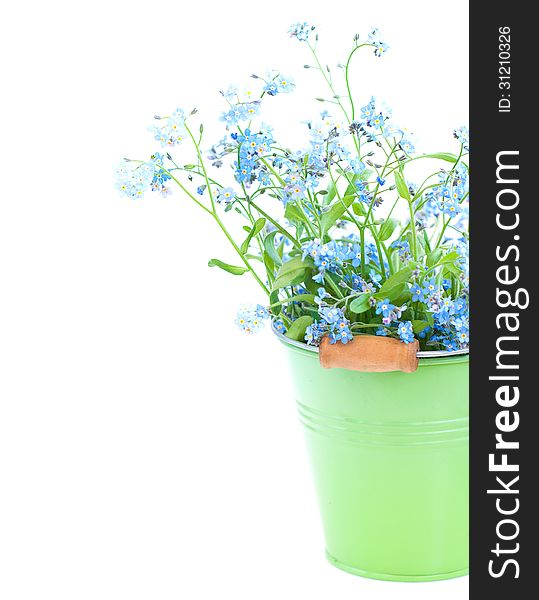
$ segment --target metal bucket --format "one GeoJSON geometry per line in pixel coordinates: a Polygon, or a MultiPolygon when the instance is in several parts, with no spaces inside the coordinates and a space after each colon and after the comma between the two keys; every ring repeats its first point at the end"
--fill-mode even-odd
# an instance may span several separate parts
{"type": "Polygon", "coordinates": [[[339,369],[326,370],[319,365],[317,349],[276,334],[286,348],[293,378],[300,417],[303,424],[325,532],[327,558],[336,566],[351,573],[377,579],[401,581],[428,581],[450,578],[468,574],[468,353],[430,352],[420,354],[419,368],[413,373],[368,373],[339,369]]]}

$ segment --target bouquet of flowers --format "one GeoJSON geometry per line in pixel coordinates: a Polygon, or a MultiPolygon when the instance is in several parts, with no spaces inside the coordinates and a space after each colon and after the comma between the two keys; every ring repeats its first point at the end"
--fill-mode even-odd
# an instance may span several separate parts
{"type": "Polygon", "coordinates": [[[249,272],[268,298],[263,304],[241,306],[236,324],[247,333],[257,332],[270,317],[276,331],[285,333],[289,338],[317,346],[325,334],[332,343],[347,343],[355,335],[372,334],[395,337],[407,344],[418,338],[421,349],[455,350],[467,347],[469,340],[468,313],[468,157],[469,145],[467,128],[455,129],[457,151],[417,154],[411,136],[392,121],[390,114],[372,98],[358,107],[351,90],[350,69],[354,55],[370,48],[378,58],[389,49],[376,29],[363,39],[356,35],[346,63],[337,66],[338,79],[320,60],[317,50],[318,36],[314,26],[300,22],[290,28],[290,35],[305,46],[313,62],[305,67],[319,72],[330,94],[327,99],[317,98],[335,110],[335,116],[326,110],[308,124],[309,145],[298,151],[286,147],[274,137],[272,128],[258,120],[265,102],[294,90],[294,82],[280,72],[252,76],[259,90],[241,94],[236,88],[221,92],[226,107],[221,117],[226,133],[222,140],[208,148],[203,143],[204,127],[196,122],[196,109],[187,114],[179,108],[168,116],[157,116],[150,132],[165,150],[153,153],[148,160],[125,159],[117,171],[118,190],[133,198],[141,198],[148,189],[167,196],[173,184],[219,227],[237,255],[237,265],[211,258],[208,266],[222,269],[237,277],[249,272]],[[419,161],[437,168],[416,182],[407,177],[408,166],[419,161]],[[180,144],[191,145],[194,157],[189,164],[175,160],[171,151],[180,144]],[[231,233],[230,219],[243,219],[241,238],[231,233]]]}

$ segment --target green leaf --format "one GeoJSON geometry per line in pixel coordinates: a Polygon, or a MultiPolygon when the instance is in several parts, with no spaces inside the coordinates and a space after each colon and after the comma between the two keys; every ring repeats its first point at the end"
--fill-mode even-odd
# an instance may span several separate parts
{"type": "Polygon", "coordinates": [[[391,301],[394,302],[397,306],[401,306],[408,303],[411,299],[412,296],[406,283],[404,283],[399,286],[393,289],[390,293],[391,297],[391,301]]]}
{"type": "MultiPolygon", "coordinates": [[[[323,233],[327,232],[335,224],[337,220],[341,218],[357,197],[356,182],[368,178],[370,171],[365,170],[360,174],[354,174],[348,184],[345,190],[344,196],[335,201],[330,207],[329,211],[323,215],[321,221],[323,233]]],[[[337,193],[337,189],[333,181],[328,187],[328,192],[324,200],[324,205],[329,205],[337,193]]],[[[357,213],[354,205],[354,211],[357,213]]],[[[364,215],[365,213],[358,213],[364,215]]],[[[359,207],[357,210],[361,210],[359,207]]]]}
{"type": "Polygon", "coordinates": [[[358,216],[366,216],[367,212],[365,208],[365,205],[361,202],[357,202],[353,203],[352,208],[353,212],[358,216]]]}
{"type": "Polygon", "coordinates": [[[269,297],[270,299],[270,303],[272,306],[271,312],[275,315],[279,315],[281,311],[281,306],[279,302],[278,290],[276,290],[271,292],[269,297]]]}
{"type": "Polygon", "coordinates": [[[323,200],[324,205],[329,205],[334,198],[336,194],[337,190],[335,184],[331,181],[328,186],[326,194],[323,200]]]}
{"type": "Polygon", "coordinates": [[[296,226],[305,222],[305,216],[297,206],[292,202],[288,202],[286,206],[284,215],[286,219],[293,223],[296,226]]]}
{"type": "Polygon", "coordinates": [[[363,174],[354,174],[351,181],[349,181],[349,184],[346,189],[344,195],[345,197],[351,195],[356,196],[357,194],[357,188],[356,184],[357,182],[362,180],[363,178],[363,174]]]}
{"type": "Polygon", "coordinates": [[[438,265],[454,264],[456,260],[458,260],[460,257],[459,253],[455,251],[452,251],[443,256],[438,262],[438,265]]]}
{"type": "Polygon", "coordinates": [[[312,277],[312,272],[308,271],[303,283],[305,287],[313,296],[318,295],[318,290],[320,286],[320,284],[315,281],[312,277]]]}
{"type": "Polygon", "coordinates": [[[462,270],[454,264],[451,263],[449,264],[444,265],[444,271],[443,269],[444,276],[447,272],[458,277],[462,274],[462,270]]]}
{"type": "Polygon", "coordinates": [[[410,192],[403,176],[399,171],[394,171],[394,177],[397,190],[400,196],[410,202],[411,200],[410,192]]]}
{"type": "Polygon", "coordinates": [[[218,267],[232,274],[237,275],[241,275],[248,271],[247,267],[243,267],[231,265],[217,259],[211,259],[208,263],[208,267],[218,267]]]}
{"type": "Polygon", "coordinates": [[[412,323],[412,327],[415,334],[419,333],[429,326],[429,322],[422,320],[413,320],[412,323]]]}
{"type": "Polygon", "coordinates": [[[303,282],[307,275],[310,271],[312,263],[304,262],[302,258],[299,256],[293,258],[282,265],[277,273],[275,281],[273,283],[272,289],[274,290],[293,285],[303,282]]]}
{"type": "Polygon", "coordinates": [[[390,252],[390,259],[389,259],[394,272],[396,272],[400,269],[401,265],[398,249],[389,247],[388,251],[390,252]]]}
{"type": "MultiPolygon", "coordinates": [[[[271,258],[266,254],[268,253],[263,253],[263,256],[262,261],[266,269],[268,275],[270,285],[274,278],[275,266],[275,265],[271,258]]],[[[246,257],[249,255],[245,255],[246,257]]]]}
{"type": "Polygon", "coordinates": [[[292,298],[287,298],[283,300],[279,300],[278,303],[280,305],[288,304],[294,302],[304,302],[315,305],[315,294],[300,294],[290,297],[292,298]]]}
{"type": "Polygon", "coordinates": [[[454,272],[455,268],[459,274],[460,271],[456,262],[461,256],[455,251],[450,252],[443,256],[443,251],[441,248],[437,248],[431,253],[427,259],[427,266],[431,268],[435,268],[439,266],[444,266],[454,272]]]}
{"type": "Polygon", "coordinates": [[[355,313],[359,314],[364,312],[371,308],[370,303],[371,294],[367,293],[362,293],[350,303],[350,310],[355,313]]]}
{"type": "Polygon", "coordinates": [[[378,237],[380,241],[384,241],[390,238],[396,228],[399,224],[398,220],[392,217],[390,217],[380,226],[378,237]]]}
{"type": "Polygon", "coordinates": [[[432,154],[429,154],[423,155],[419,158],[431,158],[443,160],[447,162],[450,162],[455,163],[458,159],[459,158],[455,155],[450,153],[436,153],[432,154]]]}
{"type": "Polygon", "coordinates": [[[443,252],[441,248],[435,248],[427,257],[427,265],[428,267],[432,267],[437,264],[443,252]]]}
{"type": "Polygon", "coordinates": [[[313,323],[314,319],[310,316],[304,315],[295,320],[288,329],[285,335],[289,338],[298,341],[304,341],[305,333],[307,328],[313,323]]]}
{"type": "Polygon", "coordinates": [[[410,263],[394,274],[387,279],[375,295],[375,297],[381,300],[387,298],[392,299],[397,297],[402,291],[403,284],[407,283],[416,265],[414,263],[410,263]]]}
{"type": "Polygon", "coordinates": [[[280,255],[275,247],[275,237],[278,232],[277,229],[266,236],[264,240],[264,246],[265,252],[277,267],[282,266],[282,260],[280,255]]]}
{"type": "Polygon", "coordinates": [[[422,233],[423,235],[423,244],[422,244],[424,247],[426,252],[430,252],[431,250],[431,248],[429,238],[426,229],[424,229],[422,233]]]}
{"type": "Polygon", "coordinates": [[[246,258],[250,260],[256,260],[263,263],[264,261],[261,256],[247,253],[245,254],[245,258],[246,258]]]}
{"type": "Polygon", "coordinates": [[[241,246],[240,250],[244,255],[248,251],[249,245],[252,239],[262,231],[266,224],[266,219],[262,217],[257,219],[250,230],[247,237],[241,246]]]}
{"type": "Polygon", "coordinates": [[[356,196],[352,195],[349,195],[335,201],[331,206],[328,212],[324,213],[322,217],[321,222],[323,233],[326,233],[342,216],[355,200],[356,196]]]}
{"type": "Polygon", "coordinates": [[[311,294],[300,294],[293,296],[290,300],[290,301],[297,302],[304,302],[315,305],[315,295],[311,294]]]}

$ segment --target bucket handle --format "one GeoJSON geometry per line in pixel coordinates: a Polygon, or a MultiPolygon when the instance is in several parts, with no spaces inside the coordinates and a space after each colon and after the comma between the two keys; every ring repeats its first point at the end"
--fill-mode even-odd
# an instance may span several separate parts
{"type": "Polygon", "coordinates": [[[405,343],[396,339],[386,337],[367,335],[354,336],[347,344],[337,343],[331,344],[327,336],[322,337],[319,350],[319,358],[321,366],[325,368],[341,368],[365,372],[382,372],[401,371],[407,373],[413,372],[418,368],[419,360],[417,356],[419,349],[419,343],[416,339],[411,343],[405,343]]]}

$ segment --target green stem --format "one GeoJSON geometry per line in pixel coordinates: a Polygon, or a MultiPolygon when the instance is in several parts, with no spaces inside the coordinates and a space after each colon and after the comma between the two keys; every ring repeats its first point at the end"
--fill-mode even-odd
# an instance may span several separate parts
{"type": "Polygon", "coordinates": [[[186,129],[194,144],[204,176],[212,204],[212,211],[208,211],[213,217],[224,234],[227,238],[246,267],[260,286],[269,298],[270,295],[270,291],[262,281],[236,243],[222,222],[215,209],[215,204],[211,188],[211,184],[206,170],[204,161],[201,154],[200,147],[187,125],[185,125],[186,129]]]}
{"type": "Polygon", "coordinates": [[[362,45],[355,46],[351,52],[348,58],[345,68],[345,76],[347,91],[351,106],[351,120],[354,121],[355,117],[355,108],[353,98],[349,81],[349,69],[352,58],[356,51],[365,46],[371,46],[371,44],[360,44],[362,45]]]}
{"type": "Polygon", "coordinates": [[[270,216],[251,199],[250,197],[249,202],[255,209],[258,212],[265,218],[284,236],[291,241],[293,245],[299,249],[301,248],[301,245],[297,239],[295,238],[275,220],[270,216]]]}

